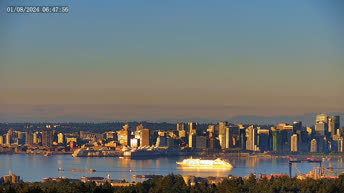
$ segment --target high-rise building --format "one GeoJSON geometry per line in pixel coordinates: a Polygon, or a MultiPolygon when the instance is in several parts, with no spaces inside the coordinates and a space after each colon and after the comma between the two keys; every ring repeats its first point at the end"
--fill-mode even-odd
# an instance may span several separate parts
{"type": "Polygon", "coordinates": [[[6,145],[11,145],[11,134],[8,132],[6,135],[6,145]]]}
{"type": "Polygon", "coordinates": [[[35,144],[39,144],[40,142],[40,133],[39,132],[35,132],[33,135],[33,143],[35,144]]]}
{"type": "Polygon", "coordinates": [[[302,130],[302,122],[300,121],[297,121],[293,122],[293,127],[295,131],[299,131],[302,130]]]}
{"type": "Polygon", "coordinates": [[[20,145],[24,145],[26,140],[26,134],[23,132],[19,132],[17,133],[18,135],[17,141],[18,139],[17,144],[20,145]]]}
{"type": "Polygon", "coordinates": [[[343,150],[343,137],[340,137],[338,140],[338,152],[341,152],[342,154],[343,150]]]}
{"type": "Polygon", "coordinates": [[[219,121],[219,140],[221,148],[221,149],[225,149],[226,147],[226,132],[227,124],[229,124],[225,121],[221,121],[220,123],[219,121]]]}
{"type": "Polygon", "coordinates": [[[33,145],[33,134],[29,132],[26,132],[26,139],[25,144],[28,145],[33,145]]]}
{"type": "Polygon", "coordinates": [[[316,115],[316,123],[323,122],[324,123],[328,123],[328,116],[325,114],[320,114],[316,115]]]}
{"type": "Polygon", "coordinates": [[[58,143],[60,144],[64,144],[65,140],[65,138],[63,133],[60,133],[56,136],[58,136],[58,143]]]}
{"type": "Polygon", "coordinates": [[[196,141],[195,139],[196,143],[196,146],[194,146],[198,149],[203,149],[207,148],[208,144],[207,146],[207,138],[208,140],[207,136],[196,136],[196,141]]]}
{"type": "Polygon", "coordinates": [[[259,149],[257,145],[257,129],[253,126],[249,126],[246,130],[246,150],[253,151],[259,151],[259,149]]]}
{"type": "Polygon", "coordinates": [[[283,145],[282,134],[280,130],[272,129],[273,145],[273,151],[278,152],[282,152],[283,148],[283,145]]]}
{"type": "Polygon", "coordinates": [[[196,145],[196,135],[193,135],[192,133],[190,134],[189,135],[189,148],[194,148],[196,145]]]}
{"type": "Polygon", "coordinates": [[[177,123],[177,131],[180,131],[185,130],[185,123],[177,123]]]}
{"type": "Polygon", "coordinates": [[[42,132],[42,145],[44,146],[51,147],[53,143],[53,130],[52,130],[48,128],[43,131],[42,132]]]}
{"type": "Polygon", "coordinates": [[[258,142],[257,146],[258,146],[260,151],[264,152],[265,151],[269,151],[270,149],[270,131],[267,129],[262,129],[258,128],[257,135],[257,144],[258,142]]]}
{"type": "Polygon", "coordinates": [[[310,150],[312,153],[316,153],[317,151],[317,140],[316,139],[312,139],[311,141],[311,145],[310,150]]]}
{"type": "Polygon", "coordinates": [[[150,130],[146,128],[141,130],[140,141],[140,146],[149,146],[150,144],[150,130]]]}
{"type": "Polygon", "coordinates": [[[324,122],[317,122],[315,126],[315,133],[316,135],[325,136],[328,132],[328,124],[324,122]]]}
{"type": "Polygon", "coordinates": [[[130,138],[129,134],[130,130],[129,123],[126,123],[123,127],[123,129],[119,131],[118,132],[118,139],[119,143],[123,146],[127,146],[131,145],[128,143],[130,143],[129,138],[130,138]]]}
{"type": "Polygon", "coordinates": [[[193,135],[197,133],[198,131],[198,123],[196,122],[189,122],[188,125],[188,132],[189,136],[191,133],[193,135]]]}
{"type": "Polygon", "coordinates": [[[332,116],[331,120],[331,124],[330,122],[329,127],[331,127],[331,133],[332,137],[334,135],[336,135],[337,128],[338,130],[340,127],[340,117],[338,116],[332,116]]]}
{"type": "Polygon", "coordinates": [[[240,147],[240,127],[236,125],[234,126],[229,126],[229,147],[232,148],[240,147]]]}
{"type": "Polygon", "coordinates": [[[298,138],[297,134],[295,134],[291,136],[291,152],[298,152],[298,138]]]}
{"type": "Polygon", "coordinates": [[[243,126],[243,128],[240,128],[240,146],[241,150],[246,150],[246,138],[247,140],[246,135],[246,130],[243,126]]]}
{"type": "Polygon", "coordinates": [[[3,137],[4,136],[0,135],[0,145],[3,145],[4,144],[3,137]]]}

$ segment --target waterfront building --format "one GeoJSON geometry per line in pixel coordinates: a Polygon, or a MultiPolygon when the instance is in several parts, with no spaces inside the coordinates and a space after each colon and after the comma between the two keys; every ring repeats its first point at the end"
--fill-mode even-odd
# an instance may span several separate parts
{"type": "Polygon", "coordinates": [[[126,123],[123,127],[123,129],[117,132],[119,133],[117,134],[119,143],[123,146],[129,146],[129,142],[130,142],[129,140],[130,136],[129,134],[130,130],[129,123],[126,123]]]}
{"type": "Polygon", "coordinates": [[[253,126],[249,126],[246,130],[246,150],[253,151],[259,151],[259,149],[257,145],[257,129],[253,126]]]}
{"type": "Polygon", "coordinates": [[[0,181],[2,181],[6,183],[19,183],[20,181],[20,176],[16,176],[16,175],[11,173],[11,171],[9,171],[9,175],[2,176],[2,179],[0,181]]]}
{"type": "MultiPolygon", "coordinates": [[[[50,128],[46,127],[48,128],[43,131],[42,132],[42,145],[44,146],[51,147],[53,143],[53,132],[50,128]]],[[[50,126],[49,124],[48,126],[50,126]]]]}
{"type": "Polygon", "coordinates": [[[232,148],[240,147],[240,127],[236,125],[232,126],[229,126],[229,147],[232,148]]]}
{"type": "Polygon", "coordinates": [[[136,138],[132,138],[131,140],[130,138],[130,145],[132,148],[136,148],[140,146],[140,139],[136,138]]]}
{"type": "Polygon", "coordinates": [[[33,134],[29,132],[26,132],[26,137],[25,144],[28,145],[33,145],[33,134]]]}
{"type": "Polygon", "coordinates": [[[6,145],[11,145],[11,134],[8,132],[6,135],[6,145]]]}
{"type": "Polygon", "coordinates": [[[36,131],[33,135],[33,140],[34,144],[38,144],[42,142],[42,137],[41,133],[37,132],[36,131]]]}
{"type": "Polygon", "coordinates": [[[298,152],[298,136],[299,135],[295,134],[291,136],[291,152],[298,152]]]}
{"type": "Polygon", "coordinates": [[[65,137],[63,133],[60,133],[56,136],[58,136],[58,143],[60,144],[64,144],[65,140],[65,137]]]}
{"type": "Polygon", "coordinates": [[[190,133],[189,136],[189,148],[194,148],[194,147],[196,144],[196,135],[192,133],[190,133]]]}
{"type": "Polygon", "coordinates": [[[258,133],[257,139],[258,143],[257,146],[258,146],[260,151],[264,152],[265,151],[269,151],[270,149],[270,131],[267,129],[262,129],[258,128],[257,135],[258,133]]]}
{"type": "Polygon", "coordinates": [[[149,146],[150,144],[150,130],[146,128],[141,131],[141,137],[140,135],[141,139],[141,146],[149,146]]]}
{"type": "Polygon", "coordinates": [[[311,142],[310,152],[315,153],[317,152],[317,140],[316,139],[312,139],[311,142]]]}
{"type": "Polygon", "coordinates": [[[280,130],[272,129],[273,143],[273,151],[278,152],[282,152],[283,147],[282,134],[280,130]]]}
{"type": "Polygon", "coordinates": [[[18,138],[17,136],[17,144],[20,145],[24,145],[26,140],[26,136],[24,132],[22,132],[18,131],[17,134],[18,138]]]}
{"type": "Polygon", "coordinates": [[[66,143],[68,144],[72,141],[76,143],[77,143],[77,138],[75,137],[66,137],[66,143]]]}
{"type": "Polygon", "coordinates": [[[0,145],[3,145],[4,144],[3,137],[4,136],[0,135],[0,145]]]}
{"type": "Polygon", "coordinates": [[[240,146],[241,150],[245,151],[246,149],[246,128],[242,127],[239,132],[240,132],[240,146]]]}

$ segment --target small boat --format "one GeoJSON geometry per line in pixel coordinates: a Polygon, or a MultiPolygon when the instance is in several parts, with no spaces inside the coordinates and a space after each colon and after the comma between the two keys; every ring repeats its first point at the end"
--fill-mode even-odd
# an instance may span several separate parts
{"type": "Polygon", "coordinates": [[[45,152],[44,155],[46,157],[53,155],[52,154],[52,152],[45,152]]]}
{"type": "Polygon", "coordinates": [[[58,168],[58,171],[64,171],[64,169],[62,168],[58,168]]]}
{"type": "Polygon", "coordinates": [[[94,169],[72,169],[69,171],[74,172],[91,172],[92,173],[97,171],[94,169]]]}

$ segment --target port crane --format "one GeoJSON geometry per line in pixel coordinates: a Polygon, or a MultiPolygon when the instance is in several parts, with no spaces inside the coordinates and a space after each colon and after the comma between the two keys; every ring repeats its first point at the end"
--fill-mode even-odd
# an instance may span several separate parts
{"type": "Polygon", "coordinates": [[[307,158],[306,160],[302,160],[292,159],[290,156],[289,159],[289,177],[292,177],[292,167],[294,163],[319,163],[319,167],[322,167],[322,161],[318,159],[307,158]]]}

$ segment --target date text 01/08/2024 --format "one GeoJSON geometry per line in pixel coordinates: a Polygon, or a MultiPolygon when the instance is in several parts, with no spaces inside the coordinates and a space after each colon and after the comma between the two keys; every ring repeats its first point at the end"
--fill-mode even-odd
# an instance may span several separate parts
{"type": "Polygon", "coordinates": [[[69,11],[69,7],[67,6],[8,6],[6,11],[8,12],[6,13],[68,13],[69,11]]]}

